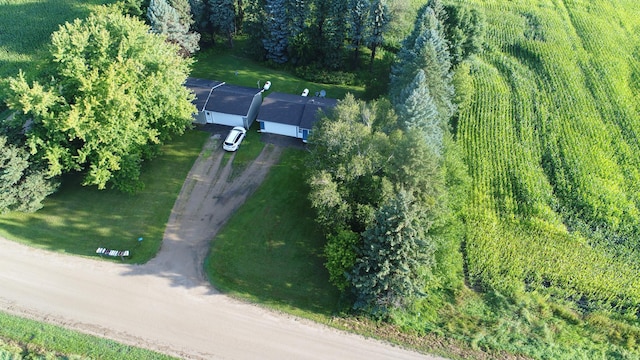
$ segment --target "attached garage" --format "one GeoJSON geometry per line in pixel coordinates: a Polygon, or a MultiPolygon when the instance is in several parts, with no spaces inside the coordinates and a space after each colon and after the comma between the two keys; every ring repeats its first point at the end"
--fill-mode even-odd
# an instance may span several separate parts
{"type": "Polygon", "coordinates": [[[192,90],[196,97],[193,104],[198,108],[198,113],[194,115],[194,122],[199,123],[210,123],[231,126],[241,126],[248,129],[256,118],[262,101],[262,90],[253,88],[231,85],[226,84],[226,83],[193,78],[189,78],[185,85],[192,90]]]}
{"type": "Polygon", "coordinates": [[[301,139],[306,142],[314,123],[317,119],[318,110],[327,110],[336,106],[337,100],[317,97],[311,97],[273,92],[264,99],[258,115],[257,120],[260,124],[261,132],[282,135],[301,139]]]}
{"type": "Polygon", "coordinates": [[[273,92],[263,100],[257,119],[260,124],[261,132],[269,133],[293,137],[298,137],[298,126],[300,122],[300,118],[304,110],[304,105],[306,98],[296,95],[273,92]]]}

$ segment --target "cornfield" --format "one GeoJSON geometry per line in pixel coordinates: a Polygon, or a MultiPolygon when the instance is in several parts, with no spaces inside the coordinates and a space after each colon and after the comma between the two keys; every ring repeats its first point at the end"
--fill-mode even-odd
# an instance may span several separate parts
{"type": "Polygon", "coordinates": [[[471,106],[460,114],[457,136],[463,145],[473,181],[473,193],[468,216],[471,231],[467,243],[468,276],[477,284],[507,292],[534,289],[552,292],[566,298],[605,302],[617,307],[636,307],[640,303],[640,166],[640,8],[632,0],[512,0],[469,0],[462,3],[482,9],[487,18],[486,49],[480,56],[470,59],[475,91],[471,106]]]}

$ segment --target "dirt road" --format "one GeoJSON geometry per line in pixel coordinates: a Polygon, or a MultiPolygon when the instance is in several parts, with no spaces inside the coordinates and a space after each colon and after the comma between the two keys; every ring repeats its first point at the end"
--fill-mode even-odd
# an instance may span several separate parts
{"type": "Polygon", "coordinates": [[[201,267],[210,240],[233,213],[258,186],[282,151],[279,147],[268,145],[263,152],[240,176],[228,182],[231,166],[223,162],[223,155],[216,140],[210,140],[192,169],[172,212],[165,234],[162,247],[156,258],[143,265],[127,265],[43,251],[0,239],[0,308],[11,313],[32,318],[184,358],[199,359],[435,359],[386,344],[237,301],[220,294],[207,283],[201,267]]]}

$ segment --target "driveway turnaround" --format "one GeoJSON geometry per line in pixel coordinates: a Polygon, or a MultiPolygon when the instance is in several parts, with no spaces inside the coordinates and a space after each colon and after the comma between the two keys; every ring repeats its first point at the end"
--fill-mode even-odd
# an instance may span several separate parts
{"type": "Polygon", "coordinates": [[[268,144],[261,155],[232,181],[228,181],[231,172],[230,161],[225,164],[218,140],[211,139],[192,169],[171,214],[160,251],[156,257],[143,266],[104,261],[97,258],[71,256],[32,248],[0,238],[0,309],[15,314],[187,359],[367,359],[437,359],[387,344],[238,301],[221,294],[209,285],[201,268],[210,241],[233,213],[257,187],[267,174],[269,167],[277,161],[282,149],[268,144]]]}

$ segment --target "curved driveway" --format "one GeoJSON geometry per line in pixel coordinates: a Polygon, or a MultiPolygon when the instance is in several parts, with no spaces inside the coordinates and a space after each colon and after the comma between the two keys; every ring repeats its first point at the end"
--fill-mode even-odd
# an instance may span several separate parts
{"type": "Polygon", "coordinates": [[[206,281],[202,273],[202,263],[210,240],[224,223],[260,183],[281,152],[280,148],[268,145],[263,152],[240,176],[229,182],[230,166],[223,163],[222,151],[214,149],[218,143],[212,139],[194,166],[173,209],[160,251],[156,258],[143,265],[130,265],[37,250],[0,238],[0,308],[17,315],[24,316],[184,358],[203,359],[436,359],[387,344],[237,301],[216,292],[206,281]]]}

